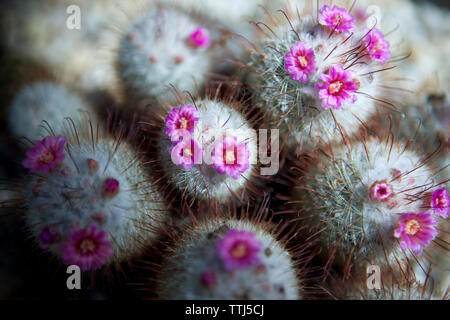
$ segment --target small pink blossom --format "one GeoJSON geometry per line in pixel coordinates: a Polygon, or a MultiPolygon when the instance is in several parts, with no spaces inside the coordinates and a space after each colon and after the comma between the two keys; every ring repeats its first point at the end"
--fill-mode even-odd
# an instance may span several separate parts
{"type": "Polygon", "coordinates": [[[319,11],[320,15],[318,21],[320,24],[332,29],[339,33],[348,33],[356,28],[355,23],[354,25],[355,19],[347,10],[334,5],[332,9],[329,5],[325,5],[319,11]]]}
{"type": "Polygon", "coordinates": [[[225,269],[228,271],[248,267],[260,265],[260,259],[259,254],[262,248],[262,243],[256,239],[254,233],[250,232],[231,229],[226,234],[226,235],[217,242],[217,251],[224,264],[225,269]]]}
{"type": "Polygon", "coordinates": [[[61,244],[62,259],[64,264],[74,265],[78,265],[82,271],[101,268],[113,254],[112,246],[107,234],[106,231],[99,229],[96,224],[91,224],[85,229],[78,229],[77,227],[73,227],[67,241],[61,244]]]}
{"type": "Polygon", "coordinates": [[[286,71],[291,75],[291,79],[306,83],[308,80],[308,75],[315,71],[315,58],[313,50],[308,43],[298,42],[292,46],[290,50],[285,56],[285,62],[284,67],[286,71]]]}
{"type": "Polygon", "coordinates": [[[185,130],[191,134],[194,132],[194,128],[196,123],[199,119],[199,115],[198,111],[194,106],[190,105],[183,105],[178,108],[174,108],[165,119],[165,132],[173,142],[179,138],[180,130],[185,130]]]}
{"type": "Polygon", "coordinates": [[[103,184],[102,192],[102,196],[108,198],[112,198],[116,196],[120,190],[120,185],[118,180],[114,178],[106,178],[103,184]]]}
{"type": "Polygon", "coordinates": [[[59,241],[60,237],[58,232],[47,226],[43,228],[38,236],[38,238],[39,244],[42,249],[46,249],[47,248],[56,242],[59,241]]]}
{"type": "Polygon", "coordinates": [[[384,40],[383,34],[375,28],[369,32],[365,38],[365,45],[367,46],[367,50],[372,60],[378,60],[382,66],[391,58],[389,47],[389,42],[384,40]]]}
{"type": "Polygon", "coordinates": [[[234,179],[238,179],[241,173],[244,173],[249,167],[249,161],[250,153],[247,146],[247,143],[243,142],[237,143],[237,137],[233,136],[225,136],[222,142],[217,142],[214,147],[212,158],[213,162],[213,165],[220,174],[227,174],[234,179]]]}
{"type": "Polygon", "coordinates": [[[171,157],[174,164],[178,166],[179,165],[183,165],[186,170],[190,170],[194,164],[198,164],[203,154],[203,150],[202,149],[195,140],[191,139],[184,139],[170,148],[171,153],[171,157]]]}
{"type": "Polygon", "coordinates": [[[384,202],[388,200],[394,195],[394,193],[392,185],[390,184],[385,180],[381,181],[376,181],[371,185],[370,189],[370,193],[369,195],[371,200],[379,202],[384,202]]]}
{"type": "Polygon", "coordinates": [[[354,103],[357,99],[356,95],[351,94],[359,89],[359,82],[352,71],[346,70],[339,64],[332,66],[329,71],[329,74],[321,74],[320,78],[323,82],[316,85],[319,97],[322,101],[322,106],[325,110],[331,107],[335,109],[340,109],[345,102],[354,103]]]}
{"type": "Polygon", "coordinates": [[[63,162],[64,158],[65,158],[64,149],[66,142],[62,136],[52,137],[54,136],[47,136],[41,141],[36,142],[34,146],[27,151],[26,154],[27,158],[21,164],[26,168],[32,173],[39,172],[46,173],[50,171],[63,162]]]}
{"type": "Polygon", "coordinates": [[[211,43],[209,31],[205,28],[201,27],[199,27],[193,31],[189,36],[189,40],[192,45],[196,47],[209,47],[211,43]]]}
{"type": "Polygon", "coordinates": [[[95,160],[90,158],[86,160],[88,167],[90,173],[92,174],[96,172],[98,170],[99,166],[98,162],[95,160]]]}
{"type": "Polygon", "coordinates": [[[408,247],[414,253],[418,255],[422,253],[422,249],[430,244],[432,240],[434,240],[440,230],[437,229],[438,221],[430,212],[424,212],[420,213],[407,213],[401,215],[398,226],[394,232],[394,237],[400,239],[400,248],[405,251],[408,247]]]}
{"type": "Polygon", "coordinates": [[[433,208],[435,214],[444,218],[447,218],[450,210],[450,198],[448,194],[445,186],[441,188],[434,191],[432,195],[431,207],[433,208]]]}
{"type": "Polygon", "coordinates": [[[206,271],[201,274],[200,281],[201,285],[207,289],[214,289],[217,285],[217,277],[215,272],[213,271],[206,271]]]}

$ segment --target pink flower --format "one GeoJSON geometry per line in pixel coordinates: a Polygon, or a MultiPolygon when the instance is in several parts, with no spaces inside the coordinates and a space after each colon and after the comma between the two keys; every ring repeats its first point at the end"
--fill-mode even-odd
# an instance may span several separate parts
{"type": "Polygon", "coordinates": [[[389,42],[384,40],[383,34],[375,28],[369,32],[365,38],[365,43],[367,47],[367,51],[372,59],[373,60],[378,60],[382,66],[391,57],[389,49],[389,42]]]}
{"type": "Polygon", "coordinates": [[[58,232],[47,226],[43,228],[38,236],[38,238],[39,244],[42,249],[46,249],[47,248],[56,242],[59,241],[60,237],[58,233],[58,232]]]}
{"type": "Polygon", "coordinates": [[[450,198],[448,194],[445,186],[439,189],[438,189],[433,192],[432,197],[431,205],[433,209],[435,214],[444,218],[447,218],[450,210],[450,198]]]}
{"type": "Polygon", "coordinates": [[[287,72],[289,72],[291,79],[306,83],[308,80],[308,75],[315,71],[315,59],[314,52],[311,48],[309,44],[302,42],[298,42],[292,46],[290,50],[285,56],[285,62],[284,67],[287,72]]]}
{"type": "Polygon", "coordinates": [[[200,27],[196,29],[189,35],[189,40],[192,45],[196,47],[209,47],[211,43],[210,38],[209,31],[202,27],[200,27]]]}
{"type": "Polygon", "coordinates": [[[194,164],[200,163],[199,160],[203,153],[202,149],[195,140],[191,139],[184,139],[170,148],[171,153],[171,157],[174,164],[178,166],[179,165],[183,165],[186,170],[190,170],[194,164]]]}
{"type": "Polygon", "coordinates": [[[74,265],[78,265],[82,271],[101,268],[113,254],[112,246],[105,231],[98,228],[96,224],[91,224],[85,229],[80,229],[73,227],[67,241],[61,244],[62,259],[64,264],[74,265]]]}
{"type": "Polygon", "coordinates": [[[102,192],[102,196],[107,198],[111,198],[115,197],[118,193],[120,189],[120,186],[119,181],[113,178],[106,178],[103,184],[102,192]]]}
{"type": "Polygon", "coordinates": [[[437,228],[438,220],[430,212],[425,212],[421,213],[410,213],[402,214],[400,218],[398,227],[394,230],[394,237],[400,239],[400,248],[405,251],[408,247],[412,252],[418,255],[422,253],[422,248],[428,246],[432,240],[434,240],[438,233],[439,232],[437,228]]]}
{"type": "Polygon", "coordinates": [[[370,189],[370,193],[369,195],[371,200],[379,202],[384,202],[388,200],[394,195],[393,188],[386,180],[382,180],[384,181],[376,181],[371,185],[370,189]]]}
{"type": "Polygon", "coordinates": [[[355,23],[355,18],[346,10],[337,6],[335,6],[332,8],[325,4],[319,11],[320,15],[318,21],[320,24],[333,29],[339,33],[348,33],[356,28],[355,23]]]}
{"type": "Polygon", "coordinates": [[[198,110],[194,106],[190,105],[183,105],[178,108],[174,108],[165,119],[165,125],[166,127],[165,132],[173,142],[179,138],[180,130],[185,130],[192,134],[194,130],[194,126],[199,119],[198,110]]]}
{"type": "Polygon", "coordinates": [[[322,101],[322,106],[325,110],[331,107],[335,109],[340,109],[343,104],[347,101],[354,103],[357,99],[356,95],[350,93],[359,90],[359,82],[355,77],[353,71],[346,70],[339,64],[332,66],[329,71],[329,74],[321,74],[320,77],[322,83],[317,83],[316,88],[318,91],[319,97],[322,101]]]}
{"type": "Polygon", "coordinates": [[[250,153],[247,146],[247,143],[243,142],[237,143],[237,138],[233,136],[224,136],[223,141],[215,144],[212,157],[213,165],[220,174],[227,174],[233,178],[238,179],[241,173],[245,172],[249,167],[249,161],[250,153]]]}
{"type": "Polygon", "coordinates": [[[52,137],[54,136],[47,136],[41,141],[36,142],[34,146],[27,151],[26,154],[27,158],[21,164],[26,168],[32,173],[39,172],[46,173],[54,169],[57,165],[61,164],[65,157],[64,149],[66,142],[62,136],[52,137]]]}
{"type": "Polygon", "coordinates": [[[260,259],[259,254],[262,247],[262,243],[256,239],[254,234],[252,232],[232,230],[231,228],[224,237],[217,242],[217,251],[224,264],[225,269],[228,271],[248,267],[255,266],[260,264],[260,259]]]}
{"type": "Polygon", "coordinates": [[[200,278],[200,282],[202,286],[208,289],[214,289],[217,285],[217,277],[214,271],[206,271],[202,273],[200,278]]]}

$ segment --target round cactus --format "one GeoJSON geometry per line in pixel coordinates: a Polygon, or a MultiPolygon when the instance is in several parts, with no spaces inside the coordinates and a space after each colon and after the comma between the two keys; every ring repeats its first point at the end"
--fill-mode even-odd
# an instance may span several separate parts
{"type": "Polygon", "coordinates": [[[270,16],[271,24],[257,23],[263,34],[253,47],[252,62],[246,66],[254,72],[249,82],[255,89],[258,101],[272,120],[273,125],[280,128],[282,134],[290,134],[287,147],[296,148],[297,152],[307,151],[316,146],[318,142],[340,141],[348,135],[356,133],[361,124],[372,116],[380,105],[386,110],[394,109],[394,104],[385,97],[391,97],[395,86],[387,77],[384,72],[395,67],[390,61],[389,43],[375,26],[369,29],[357,28],[354,17],[346,10],[337,6],[324,5],[316,14],[311,13],[305,8],[300,15],[282,11],[284,22],[274,15],[270,16]]]}
{"type": "Polygon", "coordinates": [[[183,228],[181,235],[172,239],[168,254],[163,256],[163,260],[156,276],[156,293],[159,298],[166,299],[301,299],[301,289],[302,284],[297,277],[297,273],[290,253],[286,249],[284,244],[276,239],[273,226],[269,223],[257,223],[251,220],[210,218],[208,220],[198,221],[189,228],[183,228]]]}
{"type": "Polygon", "coordinates": [[[119,46],[116,66],[119,78],[125,90],[131,90],[133,97],[138,99],[155,98],[166,99],[171,97],[169,84],[185,90],[194,91],[197,85],[201,86],[207,74],[214,70],[214,57],[213,42],[218,36],[218,32],[211,27],[204,19],[196,17],[174,7],[155,6],[144,8],[129,21],[124,29],[119,46]]]}
{"type": "Polygon", "coordinates": [[[421,157],[401,142],[393,141],[393,135],[385,141],[375,137],[364,138],[349,145],[336,146],[323,149],[319,155],[304,157],[301,166],[301,177],[297,180],[296,188],[291,201],[296,207],[309,234],[318,237],[324,256],[328,259],[327,268],[333,263],[346,273],[353,266],[362,266],[368,263],[378,264],[387,257],[390,262],[404,260],[412,253],[419,255],[436,237],[439,231],[438,216],[445,217],[430,202],[434,183],[433,179],[435,172],[429,157],[421,157]]]}
{"type": "Polygon", "coordinates": [[[240,199],[244,195],[244,191],[249,189],[257,173],[257,135],[252,125],[241,112],[240,104],[229,100],[221,100],[210,98],[196,99],[192,104],[185,101],[166,114],[157,142],[158,156],[164,177],[182,193],[192,199],[207,200],[216,200],[223,203],[229,201],[234,197],[240,199]]]}
{"type": "Polygon", "coordinates": [[[8,114],[8,125],[11,132],[14,136],[19,137],[35,138],[47,134],[43,127],[44,120],[51,125],[55,133],[59,133],[63,131],[66,116],[76,122],[80,122],[89,116],[94,117],[93,111],[89,104],[81,97],[64,86],[55,82],[41,81],[24,87],[15,97],[10,106],[8,114]]]}
{"type": "Polygon", "coordinates": [[[157,239],[158,233],[154,231],[167,221],[167,206],[154,183],[151,170],[143,165],[142,157],[126,138],[123,130],[115,128],[116,135],[112,135],[89,122],[88,126],[81,127],[71,126],[71,133],[55,136],[48,136],[34,144],[26,153],[26,158],[21,164],[29,170],[29,175],[25,178],[19,191],[27,225],[34,239],[38,241],[40,247],[51,252],[65,263],[78,265],[82,270],[97,269],[106,264],[123,261],[136,255],[144,245],[150,244],[157,239]],[[152,226],[152,232],[143,229],[143,224],[152,226]]]}

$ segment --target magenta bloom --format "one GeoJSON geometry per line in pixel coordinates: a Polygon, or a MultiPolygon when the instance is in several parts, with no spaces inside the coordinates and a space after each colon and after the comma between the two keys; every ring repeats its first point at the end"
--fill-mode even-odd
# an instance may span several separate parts
{"type": "Polygon", "coordinates": [[[174,164],[178,166],[179,165],[183,165],[186,170],[190,170],[194,164],[199,164],[203,153],[202,149],[195,140],[191,139],[184,139],[170,148],[171,153],[171,157],[174,164]]]}
{"type": "Polygon", "coordinates": [[[435,214],[444,218],[447,218],[450,210],[450,198],[448,194],[445,186],[439,189],[438,189],[433,192],[432,197],[431,205],[433,209],[435,214]]]}
{"type": "Polygon", "coordinates": [[[62,259],[64,264],[74,265],[78,265],[82,271],[101,268],[113,254],[112,246],[105,231],[98,228],[96,224],[91,224],[85,229],[80,229],[73,227],[67,241],[61,244],[62,259]]]}
{"type": "Polygon", "coordinates": [[[61,136],[54,137],[52,136],[47,136],[41,141],[36,142],[34,146],[27,151],[26,154],[27,158],[21,164],[26,168],[32,173],[38,172],[47,173],[53,169],[63,161],[65,157],[64,150],[66,143],[65,139],[61,136]]]}
{"type": "Polygon", "coordinates": [[[439,231],[437,228],[438,220],[430,213],[425,212],[421,213],[410,213],[402,214],[400,218],[398,227],[394,230],[394,237],[400,239],[400,246],[402,250],[411,249],[412,252],[416,254],[421,254],[423,247],[427,247],[430,243],[437,235],[439,231]]]}
{"type": "Polygon", "coordinates": [[[56,242],[59,241],[60,237],[58,233],[50,228],[50,227],[47,226],[43,228],[38,236],[38,238],[39,244],[42,249],[46,249],[47,248],[56,242]]]}
{"type": "Polygon", "coordinates": [[[112,198],[116,196],[120,190],[119,181],[113,178],[108,178],[104,180],[102,192],[103,197],[112,198]]]}
{"type": "Polygon", "coordinates": [[[202,286],[208,289],[213,289],[216,287],[217,283],[217,277],[214,271],[206,271],[204,272],[203,272],[200,278],[200,282],[202,286]]]}
{"type": "Polygon", "coordinates": [[[290,50],[285,56],[285,62],[284,67],[286,71],[291,75],[291,79],[306,83],[308,80],[308,75],[315,71],[315,59],[314,52],[309,44],[302,42],[298,42],[292,46],[290,50]]]}
{"type": "Polygon", "coordinates": [[[386,180],[382,180],[384,181],[376,181],[371,185],[370,189],[370,193],[369,195],[371,200],[379,202],[384,202],[388,200],[394,195],[393,188],[386,180]]]}
{"type": "Polygon", "coordinates": [[[213,165],[220,174],[227,174],[233,178],[238,179],[241,173],[245,172],[249,167],[249,161],[250,153],[247,146],[247,143],[243,142],[237,143],[237,138],[233,136],[225,136],[222,142],[218,142],[214,147],[212,159],[213,161],[213,165]]]}
{"type": "Polygon", "coordinates": [[[262,248],[262,243],[256,239],[255,235],[251,232],[243,231],[238,231],[231,228],[223,238],[218,240],[217,245],[217,251],[224,264],[225,269],[228,271],[248,267],[260,265],[260,259],[259,254],[262,248]]]}
{"type": "Polygon", "coordinates": [[[331,107],[335,109],[340,109],[343,104],[347,101],[351,103],[355,102],[357,98],[355,94],[351,94],[359,89],[359,82],[355,77],[353,71],[346,70],[339,64],[332,66],[329,71],[329,74],[321,74],[320,77],[322,83],[317,84],[316,88],[318,92],[319,97],[322,101],[322,107],[327,110],[331,107]]]}
{"type": "Polygon", "coordinates": [[[333,6],[333,8],[329,7],[328,5],[324,5],[319,11],[320,15],[318,21],[320,24],[335,30],[336,32],[341,33],[348,33],[356,28],[355,23],[355,18],[346,10],[337,6],[333,6]]]}
{"type": "Polygon", "coordinates": [[[194,106],[190,105],[183,105],[178,108],[174,108],[165,119],[165,125],[166,127],[165,132],[169,137],[172,141],[178,140],[180,132],[180,130],[185,130],[192,134],[194,130],[194,126],[199,119],[198,110],[194,106]]]}
{"type": "Polygon", "coordinates": [[[210,35],[208,30],[202,27],[200,27],[196,29],[189,35],[189,40],[192,45],[196,47],[209,47],[211,43],[210,39],[210,35]]]}
{"type": "Polygon", "coordinates": [[[367,47],[367,51],[372,59],[373,60],[378,60],[382,66],[391,58],[389,47],[389,42],[384,40],[383,34],[378,30],[374,28],[366,35],[365,42],[367,47]]]}

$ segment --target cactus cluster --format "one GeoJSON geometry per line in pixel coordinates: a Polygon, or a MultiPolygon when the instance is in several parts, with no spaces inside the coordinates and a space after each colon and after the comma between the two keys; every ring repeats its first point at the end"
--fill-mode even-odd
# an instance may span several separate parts
{"type": "MultiPolygon", "coordinates": [[[[5,217],[11,218],[18,238],[24,237],[17,250],[28,256],[39,255],[41,267],[57,273],[74,264],[81,269],[84,281],[92,280],[87,295],[99,289],[103,274],[119,276],[103,278],[113,293],[134,292],[138,298],[175,299],[255,299],[288,300],[333,298],[340,299],[448,299],[449,169],[448,90],[442,82],[448,75],[445,66],[436,72],[437,83],[419,62],[442,63],[449,41],[444,39],[440,54],[433,34],[428,50],[416,53],[427,40],[421,33],[432,25],[429,20],[411,22],[411,32],[401,44],[403,30],[387,29],[392,19],[370,16],[365,1],[288,1],[168,0],[141,0],[121,3],[102,1],[95,5],[83,0],[72,1],[81,9],[81,29],[57,34],[43,32],[48,25],[66,26],[54,0],[43,0],[42,12],[36,4],[27,5],[22,15],[9,4],[1,14],[6,26],[14,25],[8,39],[0,61],[8,69],[0,75],[0,82],[9,88],[0,97],[6,107],[0,116],[5,122],[0,141],[1,224],[7,226],[5,217]],[[367,287],[367,266],[377,266],[381,271],[381,285],[374,289],[367,287]],[[32,20],[23,29],[6,19],[8,15],[32,20]],[[43,73],[22,72],[17,71],[36,64],[43,73]],[[416,85],[408,85],[404,75],[416,77],[416,85]],[[65,267],[55,270],[46,263],[51,260],[65,267]],[[63,48],[62,41],[74,34],[63,48]],[[45,17],[52,22],[36,21],[45,17]],[[28,30],[35,23],[35,33],[28,30]]],[[[395,5],[386,3],[387,8],[418,8],[407,0],[401,0],[395,5]]],[[[69,290],[62,295],[72,298],[80,297],[69,290]]],[[[441,36],[442,26],[433,26],[441,36]]],[[[403,14],[398,19],[409,25],[403,14]]]]}

